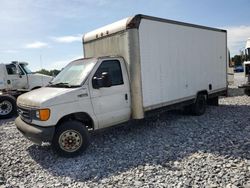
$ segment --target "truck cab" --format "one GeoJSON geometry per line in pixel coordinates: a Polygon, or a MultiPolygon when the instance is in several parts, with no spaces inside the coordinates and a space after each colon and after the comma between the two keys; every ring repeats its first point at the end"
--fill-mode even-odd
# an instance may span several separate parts
{"type": "Polygon", "coordinates": [[[1,84],[0,89],[11,90],[27,91],[40,87],[47,85],[50,80],[51,82],[52,77],[44,75],[32,73],[30,69],[28,67],[28,63],[24,62],[19,62],[15,61],[9,64],[1,64],[0,66],[1,72],[3,72],[0,77],[1,84]]]}
{"type": "Polygon", "coordinates": [[[239,88],[244,88],[244,93],[249,96],[250,96],[250,38],[248,38],[246,45],[244,54],[245,56],[245,61],[243,63],[243,67],[245,79],[245,83],[239,86],[239,88]]]}
{"type": "Polygon", "coordinates": [[[245,60],[243,64],[244,66],[244,72],[246,77],[249,77],[250,71],[250,37],[247,41],[246,47],[245,50],[245,60]]]}
{"type": "MultiPolygon", "coordinates": [[[[17,102],[19,116],[16,121],[17,128],[29,139],[38,144],[45,142],[53,142],[56,150],[67,155],[73,153],[78,147],[69,142],[75,142],[80,138],[79,142],[83,142],[84,136],[80,136],[73,130],[69,132],[63,130],[67,128],[66,124],[71,120],[76,120],[83,123],[89,129],[95,130],[107,127],[124,122],[129,120],[131,115],[130,100],[130,93],[129,80],[126,66],[122,57],[103,57],[99,58],[79,59],[72,62],[67,66],[63,70],[58,76],[53,79],[50,85],[19,96],[17,102]],[[56,141],[60,137],[66,138],[69,140],[56,141]],[[76,138],[69,137],[70,134],[75,134],[76,138]],[[43,97],[38,97],[40,95],[43,97]]],[[[81,133],[87,134],[85,129],[81,133]]],[[[88,142],[85,139],[85,144],[88,142]]]]}
{"type": "Polygon", "coordinates": [[[35,74],[30,71],[28,67],[28,63],[24,62],[13,61],[12,63],[8,64],[0,64],[0,119],[8,118],[13,116],[16,112],[16,99],[19,95],[29,91],[32,90],[42,87],[48,84],[52,79],[52,77],[50,76],[39,74],[35,74]]]}

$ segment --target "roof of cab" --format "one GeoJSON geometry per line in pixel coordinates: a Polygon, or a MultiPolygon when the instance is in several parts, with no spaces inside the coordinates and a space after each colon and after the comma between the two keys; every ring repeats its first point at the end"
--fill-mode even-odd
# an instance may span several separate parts
{"type": "Polygon", "coordinates": [[[28,65],[28,63],[27,62],[23,62],[13,61],[9,64],[21,64],[28,65]]]}

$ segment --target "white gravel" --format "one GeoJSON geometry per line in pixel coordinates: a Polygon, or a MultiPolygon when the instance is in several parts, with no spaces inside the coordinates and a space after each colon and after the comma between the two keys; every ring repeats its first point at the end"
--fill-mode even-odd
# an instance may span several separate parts
{"type": "Polygon", "coordinates": [[[51,151],[50,147],[42,147],[34,145],[23,137],[16,129],[13,123],[14,119],[0,120],[0,187],[229,187],[250,187],[250,97],[244,95],[242,91],[232,86],[229,91],[230,97],[220,99],[220,107],[208,107],[206,114],[198,117],[184,115],[178,111],[169,112],[159,115],[158,120],[150,119],[105,131],[96,133],[92,137],[92,144],[86,152],[77,158],[66,159],[58,157],[51,151]]]}

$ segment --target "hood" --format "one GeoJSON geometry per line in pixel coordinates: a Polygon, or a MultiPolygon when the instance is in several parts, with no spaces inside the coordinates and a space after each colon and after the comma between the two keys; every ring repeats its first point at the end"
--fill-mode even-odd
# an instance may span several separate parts
{"type": "Polygon", "coordinates": [[[61,88],[49,87],[45,87],[43,88],[37,89],[26,93],[19,96],[17,100],[17,105],[32,107],[47,107],[60,104],[63,103],[67,103],[77,101],[79,97],[79,95],[83,95],[87,98],[89,96],[88,91],[86,87],[74,88],[61,88]]]}
{"type": "Polygon", "coordinates": [[[42,77],[51,78],[52,79],[54,77],[43,74],[37,73],[33,73],[33,75],[41,76],[42,77]]]}
{"type": "Polygon", "coordinates": [[[54,77],[42,74],[39,73],[35,73],[30,75],[37,78],[42,78],[46,80],[50,80],[51,81],[54,77]]]}
{"type": "Polygon", "coordinates": [[[37,73],[34,74],[28,74],[28,79],[29,77],[30,82],[29,82],[31,89],[37,86],[45,86],[49,84],[49,82],[54,78],[50,76],[37,73]]]}

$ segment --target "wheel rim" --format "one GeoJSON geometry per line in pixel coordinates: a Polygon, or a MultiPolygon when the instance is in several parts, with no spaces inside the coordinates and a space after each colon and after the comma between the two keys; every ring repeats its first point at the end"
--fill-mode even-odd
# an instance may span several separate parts
{"type": "Polygon", "coordinates": [[[9,115],[7,114],[11,113],[13,107],[12,106],[11,102],[10,102],[6,100],[5,100],[1,102],[0,105],[0,115],[9,115]]]}
{"type": "Polygon", "coordinates": [[[59,144],[61,149],[67,152],[74,152],[76,151],[81,147],[82,143],[82,137],[80,133],[74,130],[69,130],[65,131],[60,135],[59,140],[59,144]]]}

